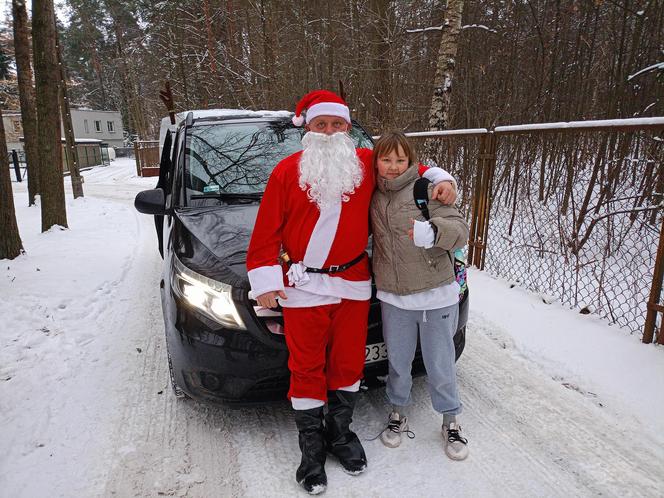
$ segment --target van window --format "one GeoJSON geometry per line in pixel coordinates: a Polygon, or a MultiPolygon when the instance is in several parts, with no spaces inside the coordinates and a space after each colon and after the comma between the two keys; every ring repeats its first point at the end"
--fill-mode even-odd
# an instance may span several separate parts
{"type": "MultiPolygon", "coordinates": [[[[187,204],[191,206],[205,204],[205,200],[197,199],[192,200],[190,195],[222,193],[249,194],[262,193],[273,168],[284,158],[302,149],[301,138],[305,129],[294,127],[289,121],[267,122],[235,123],[205,123],[197,124],[188,132],[186,137],[185,184],[187,204]]],[[[372,147],[371,139],[358,127],[353,127],[351,135],[359,147],[372,147]]]]}

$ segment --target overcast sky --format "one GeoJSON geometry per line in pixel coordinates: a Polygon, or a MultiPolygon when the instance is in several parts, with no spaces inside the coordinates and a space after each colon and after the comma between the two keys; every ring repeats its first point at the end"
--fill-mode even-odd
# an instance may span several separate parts
{"type": "MultiPolygon", "coordinates": [[[[11,0],[0,0],[0,24],[5,25],[9,17],[11,17],[11,0]]],[[[65,17],[66,8],[64,0],[55,0],[55,6],[59,21],[64,23],[65,17]]],[[[26,0],[29,9],[31,10],[31,6],[32,4],[31,0],[26,0]]]]}
{"type": "Polygon", "coordinates": [[[5,24],[7,20],[7,16],[11,14],[11,1],[9,0],[0,0],[0,23],[4,25],[5,24]]]}

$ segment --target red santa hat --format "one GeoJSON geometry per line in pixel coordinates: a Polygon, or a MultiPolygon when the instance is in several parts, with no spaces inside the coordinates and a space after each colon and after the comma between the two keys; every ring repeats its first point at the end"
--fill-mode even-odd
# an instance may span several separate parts
{"type": "Polygon", "coordinates": [[[335,93],[327,90],[315,90],[307,94],[298,102],[292,122],[296,126],[302,126],[305,122],[305,117],[308,125],[315,117],[323,115],[330,116],[337,116],[343,118],[349,123],[351,122],[349,109],[345,101],[335,93]]]}

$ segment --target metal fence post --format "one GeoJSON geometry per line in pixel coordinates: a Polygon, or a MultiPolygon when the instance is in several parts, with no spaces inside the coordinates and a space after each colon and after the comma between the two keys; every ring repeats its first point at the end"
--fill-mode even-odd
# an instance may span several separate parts
{"type": "Polygon", "coordinates": [[[19,160],[17,151],[14,149],[12,149],[12,160],[14,167],[15,173],[17,180],[17,182],[22,182],[19,160]]]}
{"type": "Polygon", "coordinates": [[[481,255],[479,269],[484,270],[488,241],[488,235],[491,209],[493,197],[493,193],[492,188],[496,165],[497,136],[494,132],[490,132],[487,136],[487,141],[485,155],[485,164],[486,172],[485,179],[486,183],[485,188],[485,197],[483,223],[482,241],[483,245],[481,249],[481,255]]]}
{"type": "Polygon", "coordinates": [[[492,131],[480,137],[480,147],[477,166],[477,172],[474,189],[473,203],[470,228],[469,254],[468,259],[470,264],[484,270],[484,263],[488,230],[489,215],[491,206],[491,198],[490,193],[496,161],[496,136],[492,131]]]}
{"type": "Polygon", "coordinates": [[[467,260],[470,266],[475,264],[475,253],[479,248],[476,247],[477,239],[477,233],[479,209],[481,193],[482,176],[483,172],[481,154],[483,147],[485,136],[480,136],[480,154],[478,157],[475,180],[473,190],[469,237],[468,259],[467,260]]]}
{"type": "MultiPolygon", "coordinates": [[[[646,319],[642,341],[645,343],[651,343],[653,340],[656,323],[657,312],[664,313],[664,307],[660,303],[660,299],[664,274],[664,217],[660,231],[660,235],[650,295],[647,307],[646,319]]],[[[664,336],[661,326],[656,340],[660,344],[664,344],[664,336]]]]}

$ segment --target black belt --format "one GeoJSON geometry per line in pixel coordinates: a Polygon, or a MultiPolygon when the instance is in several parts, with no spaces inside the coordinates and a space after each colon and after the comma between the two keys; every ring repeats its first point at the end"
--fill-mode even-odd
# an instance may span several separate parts
{"type": "Polygon", "coordinates": [[[341,265],[332,265],[326,268],[317,268],[305,267],[306,272],[314,273],[318,273],[331,274],[340,272],[344,271],[363,260],[365,253],[363,252],[351,261],[341,265]]]}

